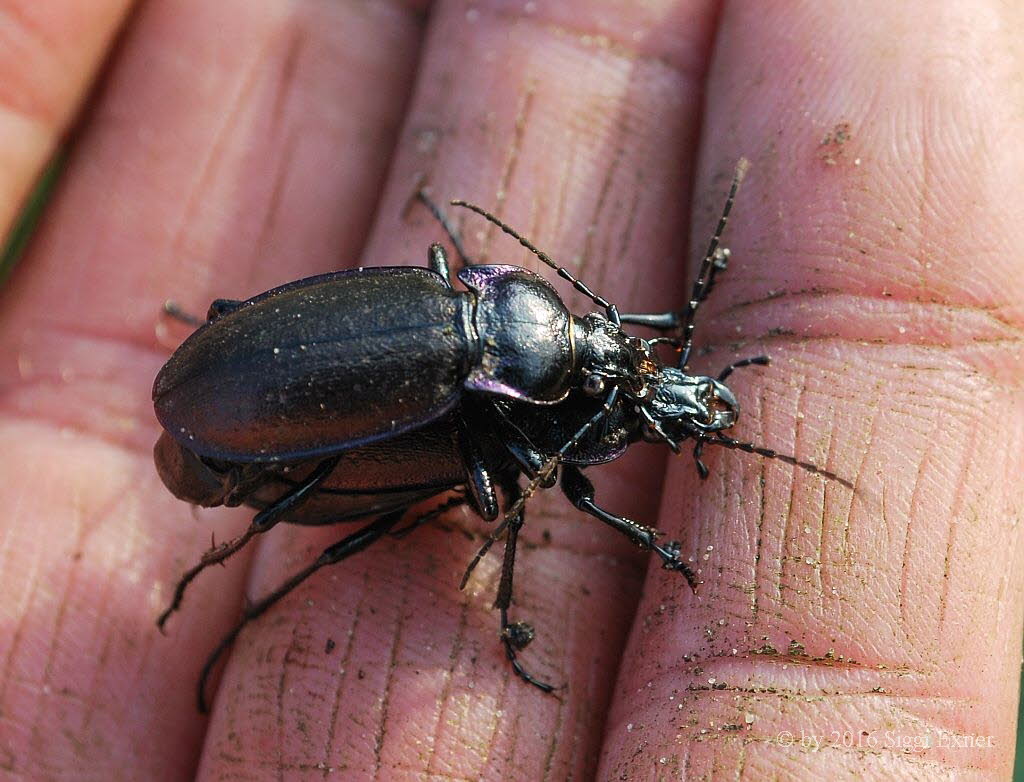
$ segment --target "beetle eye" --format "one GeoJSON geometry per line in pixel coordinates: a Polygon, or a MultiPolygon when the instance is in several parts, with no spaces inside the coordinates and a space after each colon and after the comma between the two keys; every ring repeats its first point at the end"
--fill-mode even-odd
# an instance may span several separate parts
{"type": "Polygon", "coordinates": [[[605,386],[604,379],[600,376],[595,374],[591,374],[584,379],[582,386],[585,393],[591,396],[595,396],[601,394],[604,390],[605,386]]]}

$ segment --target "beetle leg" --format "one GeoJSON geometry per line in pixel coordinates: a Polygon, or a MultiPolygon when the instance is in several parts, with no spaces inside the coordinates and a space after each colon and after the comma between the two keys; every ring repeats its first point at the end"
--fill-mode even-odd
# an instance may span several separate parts
{"type": "Polygon", "coordinates": [[[468,500],[465,496],[460,494],[447,500],[431,510],[421,515],[405,526],[394,530],[389,533],[392,537],[399,538],[403,538],[425,524],[450,510],[461,506],[467,504],[468,500]]]}
{"type": "Polygon", "coordinates": [[[683,344],[678,364],[679,368],[685,367],[688,362],[691,349],[695,315],[701,303],[706,299],[714,284],[717,273],[727,267],[730,252],[720,244],[736,194],[749,166],[749,161],[742,157],[737,165],[726,201],[714,233],[710,241],[695,282],[688,305],[681,316],[683,344]]]}
{"type": "Polygon", "coordinates": [[[322,461],[306,480],[293,488],[271,505],[256,514],[245,532],[232,540],[210,549],[202,555],[199,563],[184,573],[176,586],[172,602],[158,618],[157,625],[162,630],[167,620],[180,607],[186,588],[206,567],[214,564],[221,563],[246,545],[252,537],[267,531],[277,524],[285,514],[293,510],[310,497],[319,484],[334,470],[342,456],[338,455],[322,461]]]}
{"type": "Polygon", "coordinates": [[[714,285],[717,273],[727,268],[730,251],[726,248],[717,248],[711,260],[703,280],[698,279],[699,286],[695,286],[694,295],[697,297],[688,302],[687,308],[681,311],[673,311],[658,313],[630,313],[620,314],[620,321],[624,324],[644,326],[659,331],[673,331],[682,328],[685,323],[692,321],[699,306],[706,300],[714,285]]]}
{"type": "MultiPolygon", "coordinates": [[[[514,671],[520,678],[547,693],[553,692],[556,688],[552,685],[538,679],[525,670],[517,658],[517,652],[523,650],[532,640],[535,634],[532,625],[521,621],[512,623],[508,622],[508,610],[511,604],[515,558],[519,531],[523,525],[524,511],[521,511],[509,520],[501,576],[494,605],[500,614],[501,640],[505,648],[507,658],[514,671]]],[[[506,482],[507,499],[511,505],[518,497],[520,490],[514,479],[506,482]]]]}
{"type": "Polygon", "coordinates": [[[428,268],[439,275],[448,287],[452,287],[448,257],[442,245],[438,243],[432,243],[428,249],[428,268]]]}
{"type": "Polygon", "coordinates": [[[697,580],[693,571],[680,557],[680,544],[676,541],[670,541],[663,546],[656,542],[659,533],[656,529],[642,525],[632,520],[611,513],[598,506],[594,501],[595,490],[591,481],[585,477],[578,467],[571,465],[563,465],[561,486],[566,496],[577,508],[607,524],[625,535],[638,545],[659,555],[662,559],[664,569],[678,571],[683,574],[692,590],[696,591],[697,580]]]}
{"type": "MultiPolygon", "coordinates": [[[[533,477],[544,467],[545,461],[544,455],[526,442],[516,442],[511,439],[504,444],[507,450],[526,475],[533,477]]],[[[548,489],[555,485],[557,481],[557,468],[540,484],[541,488],[548,489]]]]}
{"type": "Polygon", "coordinates": [[[723,210],[702,262],[686,307],[682,311],[647,315],[626,314],[619,317],[622,323],[647,326],[659,330],[679,330],[682,336],[678,366],[682,369],[687,365],[691,351],[695,317],[699,307],[709,294],[714,286],[717,274],[727,268],[730,254],[728,249],[721,247],[721,241],[736,194],[749,166],[747,159],[741,159],[737,165],[723,210]]]}
{"type": "Polygon", "coordinates": [[[200,318],[182,309],[175,301],[169,299],[164,302],[163,309],[165,314],[187,325],[197,328],[206,322],[200,318]]]}
{"type": "Polygon", "coordinates": [[[207,322],[211,322],[226,314],[238,309],[244,302],[238,300],[222,299],[216,299],[211,304],[207,313],[207,322]]]}
{"type": "Polygon", "coordinates": [[[468,256],[462,244],[460,235],[441,207],[430,198],[425,189],[417,190],[416,196],[427,208],[448,236],[458,255],[463,266],[471,266],[476,264],[468,256]]]}
{"type": "Polygon", "coordinates": [[[245,609],[241,619],[230,632],[225,635],[207,659],[198,680],[197,700],[199,711],[204,713],[208,710],[205,696],[206,682],[220,657],[234,642],[246,625],[260,616],[319,569],[327,565],[335,564],[348,557],[361,551],[384,536],[402,517],[408,509],[403,508],[383,515],[365,527],[330,546],[311,564],[295,574],[270,593],[245,609]]]}
{"type": "Polygon", "coordinates": [[[208,310],[206,319],[204,320],[182,309],[174,300],[166,300],[163,307],[165,314],[193,327],[198,327],[215,320],[221,316],[238,308],[244,302],[235,300],[223,299],[218,299],[213,301],[208,310]]]}
{"type": "MultiPolygon", "coordinates": [[[[545,462],[545,455],[539,451],[510,419],[504,410],[497,405],[490,402],[489,407],[490,417],[479,422],[474,419],[473,423],[479,427],[497,423],[501,432],[500,436],[501,444],[523,473],[532,478],[541,470],[545,462]]],[[[548,479],[541,484],[542,488],[547,489],[552,487],[557,479],[557,472],[552,472],[548,479]]]]}
{"type": "MultiPolygon", "coordinates": [[[[535,477],[544,466],[546,459],[545,455],[529,442],[515,426],[503,427],[504,435],[503,446],[524,474],[531,478],[535,477]]],[[[552,472],[548,479],[541,483],[541,487],[545,489],[551,488],[557,480],[557,470],[552,472]]],[[[507,423],[507,419],[499,410],[499,421],[507,423]]]]}
{"type": "Polygon", "coordinates": [[[467,487],[479,513],[485,521],[493,521],[498,517],[499,508],[493,480],[483,457],[476,439],[463,417],[458,416],[458,443],[464,465],[466,469],[467,487]]]}
{"type": "Polygon", "coordinates": [[[707,479],[709,472],[708,468],[703,462],[701,458],[704,444],[704,441],[698,441],[694,447],[693,456],[698,474],[702,480],[707,479]]]}
{"type": "Polygon", "coordinates": [[[680,317],[678,312],[664,312],[662,313],[626,313],[620,314],[620,320],[622,324],[645,326],[660,331],[670,331],[679,328],[680,324],[680,317]]]}

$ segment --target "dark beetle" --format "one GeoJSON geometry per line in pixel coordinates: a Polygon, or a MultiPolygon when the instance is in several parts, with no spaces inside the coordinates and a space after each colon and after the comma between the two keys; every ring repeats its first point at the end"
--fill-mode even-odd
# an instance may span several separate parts
{"type": "MultiPolygon", "coordinates": [[[[496,600],[506,654],[518,676],[548,692],[554,688],[526,673],[515,656],[534,636],[526,622],[509,623],[514,555],[525,500],[540,486],[552,485],[560,466],[562,491],[576,507],[610,525],[661,557],[664,568],[682,572],[692,587],[696,583],[675,542],[657,543],[658,531],[602,509],[580,468],[613,460],[639,439],[664,442],[678,452],[680,441],[695,439],[694,459],[702,476],[701,447],[709,443],[774,457],[837,480],[837,476],[807,463],[723,435],[738,420],[739,404],[723,382],[736,367],[768,363],[763,355],[733,363],[715,378],[687,375],[694,315],[729,256],[718,244],[745,165],[741,163],[688,305],[682,313],[624,315],[495,217],[462,201],[512,235],[605,311],[580,317],[570,313],[553,287],[541,277],[517,266],[467,265],[457,275],[467,290],[454,288],[444,248],[431,245],[427,269],[406,267],[371,268],[327,274],[287,284],[245,301],[216,300],[203,324],[178,349],[157,376],[153,391],[156,414],[165,430],[155,448],[156,467],[165,484],[179,498],[202,506],[249,504],[261,509],[244,535],[212,549],[179,582],[172,604],[159,619],[160,627],[180,604],[186,585],[207,565],[222,561],[275,523],[324,524],[376,517],[362,528],[326,550],[318,560],[248,610],[207,661],[199,686],[199,705],[205,711],[204,686],[211,667],[244,626],[320,567],[345,558],[387,534],[408,531],[457,505],[468,504],[488,522],[499,517],[498,487],[505,496],[505,515],[466,573],[506,530],[505,562],[496,600]],[[433,510],[397,529],[409,507],[452,489],[461,490],[433,510]],[[646,326],[675,335],[645,340],[625,333],[623,323],[646,326]],[[656,354],[659,343],[679,349],[677,366],[665,366],[656,354]]],[[[458,239],[438,210],[429,204],[464,258],[458,239]]]]}

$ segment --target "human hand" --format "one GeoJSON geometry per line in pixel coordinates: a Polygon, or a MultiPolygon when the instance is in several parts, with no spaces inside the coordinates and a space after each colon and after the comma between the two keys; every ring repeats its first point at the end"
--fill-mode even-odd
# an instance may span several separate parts
{"type": "MultiPolygon", "coordinates": [[[[0,444],[4,525],[0,766],[27,778],[82,774],[114,779],[244,775],[504,778],[679,778],[719,772],[755,778],[935,774],[1005,777],[1012,760],[1024,569],[1017,539],[1021,472],[1019,155],[1011,133],[1019,110],[1017,20],[986,5],[937,13],[932,6],[752,5],[701,3],[446,3],[426,8],[379,4],[150,0],[128,24],[72,145],[67,169],[37,238],[0,298],[0,444]],[[681,305],[739,156],[753,162],[725,238],[733,259],[698,321],[702,371],[766,351],[774,363],[734,376],[743,414],[735,435],[814,461],[856,482],[856,493],[774,461],[707,449],[711,478],[700,483],[689,458],[666,457],[661,448],[637,444],[621,462],[592,471],[602,504],[640,520],[657,524],[695,557],[703,582],[697,594],[653,562],[639,606],[640,579],[650,560],[549,491],[529,503],[512,618],[532,621],[539,633],[522,662],[566,690],[548,698],[510,675],[490,611],[498,557],[486,560],[464,594],[455,587],[480,540],[429,526],[318,575],[238,639],[207,723],[193,708],[196,673],[246,596],[259,597],[351,528],[281,529],[196,583],[164,639],[152,625],[179,573],[197,559],[212,529],[222,541],[252,517],[245,509],[192,512],[166,492],[153,471],[151,380],[185,331],[157,315],[168,296],[199,313],[215,296],[242,298],[288,280],[349,265],[421,264],[439,229],[409,198],[418,186],[488,206],[625,310],[655,311],[681,305]]],[[[15,204],[47,148],[46,131],[68,117],[125,5],[112,0],[76,22],[50,4],[47,17],[10,14],[28,56],[0,61],[14,120],[0,130],[12,158],[2,203],[15,204]]],[[[532,265],[528,254],[475,218],[458,215],[471,252],[481,260],[532,265]]],[[[483,531],[470,515],[453,514],[446,526],[483,531]]]]}

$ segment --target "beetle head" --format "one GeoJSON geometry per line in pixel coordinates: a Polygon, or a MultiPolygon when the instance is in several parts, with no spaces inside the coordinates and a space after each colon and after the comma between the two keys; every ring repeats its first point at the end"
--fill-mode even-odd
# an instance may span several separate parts
{"type": "Polygon", "coordinates": [[[675,444],[693,434],[695,430],[706,433],[715,432],[730,428],[737,422],[739,415],[739,405],[733,393],[721,382],[711,377],[688,375],[677,368],[663,367],[650,384],[649,397],[643,401],[642,411],[655,439],[664,439],[675,444]]]}

